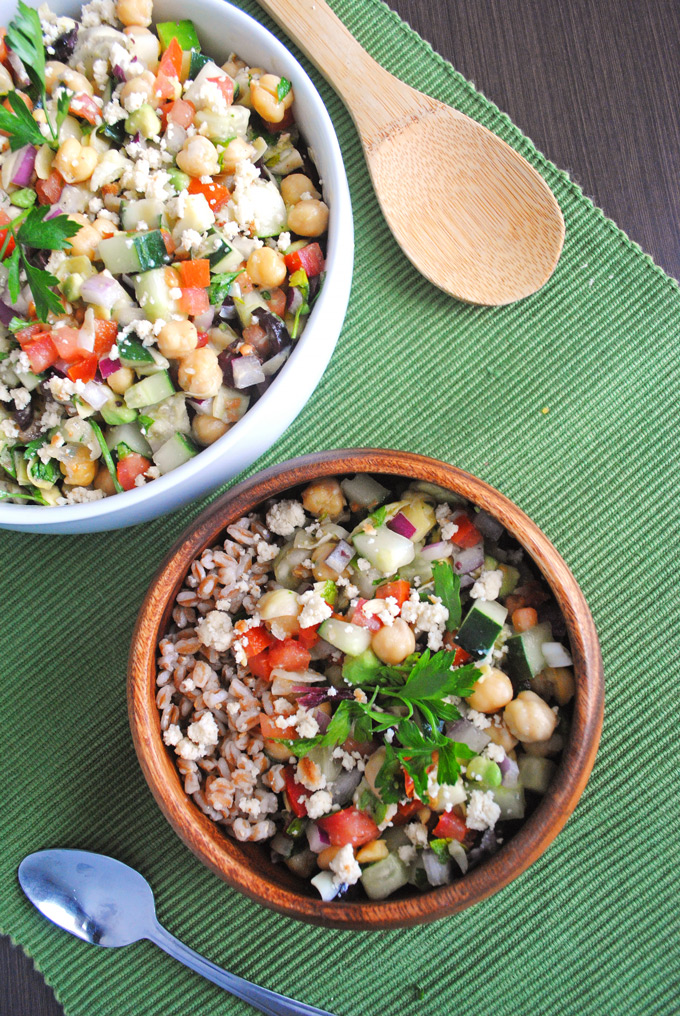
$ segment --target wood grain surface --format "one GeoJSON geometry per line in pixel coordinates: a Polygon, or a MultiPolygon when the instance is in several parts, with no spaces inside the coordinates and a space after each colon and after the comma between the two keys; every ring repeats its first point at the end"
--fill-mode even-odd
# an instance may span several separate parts
{"type": "MultiPolygon", "coordinates": [[[[680,62],[680,5],[672,0],[644,0],[640,4],[621,0],[454,0],[390,0],[391,6],[519,125],[551,160],[571,173],[583,190],[670,274],[680,278],[680,62]]],[[[4,938],[0,942],[0,1016],[62,1016],[62,1009],[24,955],[4,938]]]]}

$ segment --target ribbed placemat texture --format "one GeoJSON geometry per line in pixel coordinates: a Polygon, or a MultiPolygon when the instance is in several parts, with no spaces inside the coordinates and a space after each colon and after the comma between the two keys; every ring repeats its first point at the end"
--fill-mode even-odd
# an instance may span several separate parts
{"type": "MultiPolygon", "coordinates": [[[[166,550],[201,505],[131,530],[73,537],[0,533],[1,679],[3,803],[0,812],[0,927],[32,955],[70,1016],[246,1016],[253,1010],[178,965],[146,942],[121,950],[95,949],[49,926],[24,900],[16,882],[16,866],[26,853],[49,846],[75,846],[111,854],[142,870],[155,889],[160,920],[188,944],[241,975],[344,1016],[512,1016],[626,1016],[678,1014],[680,979],[678,865],[678,436],[680,292],[672,281],[523,136],[519,130],[378,0],[334,0],[332,7],[378,60],[408,82],[475,117],[519,150],[547,178],[566,216],[566,245],[555,276],[540,294],[503,309],[482,309],[457,304],[424,281],[403,257],[382,220],[350,118],[332,90],[312,71],[338,132],[346,163],[355,214],[356,261],[349,313],[331,365],[303,413],[257,467],[321,448],[366,445],[404,448],[450,461],[498,487],[533,517],[568,561],[590,604],[600,633],[606,672],[606,714],[601,750],[580,806],[548,852],[505,891],[458,916],[422,928],[359,934],[312,928],[261,909],[210,875],[177,839],[153,802],[136,763],[126,718],[125,675],[129,636],[147,585],[166,550]]],[[[254,3],[244,0],[243,8],[273,28],[254,3]]]]}

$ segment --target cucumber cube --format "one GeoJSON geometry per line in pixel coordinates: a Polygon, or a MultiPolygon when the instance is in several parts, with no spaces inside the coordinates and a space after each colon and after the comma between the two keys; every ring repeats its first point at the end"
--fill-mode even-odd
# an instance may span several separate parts
{"type": "Polygon", "coordinates": [[[376,900],[385,899],[398,889],[407,884],[409,879],[409,869],[399,858],[396,854],[389,854],[386,858],[368,866],[362,873],[361,881],[369,898],[376,900]]]}
{"type": "Polygon", "coordinates": [[[149,376],[130,387],[125,393],[124,397],[126,405],[130,408],[135,409],[156,404],[176,392],[167,370],[149,376]]]}
{"type": "Polygon", "coordinates": [[[507,608],[496,601],[476,600],[463,622],[456,636],[456,642],[476,659],[480,659],[487,655],[501,631],[508,613],[507,608]]]}
{"type": "Polygon", "coordinates": [[[172,21],[157,23],[156,28],[163,52],[166,50],[174,38],[176,38],[182,51],[195,50],[200,50],[200,44],[196,30],[192,21],[188,19],[184,19],[177,22],[172,21]]]}
{"type": "Polygon", "coordinates": [[[162,474],[169,472],[181,465],[197,454],[199,449],[183,434],[177,432],[153,454],[153,460],[162,474]]]}
{"type": "Polygon", "coordinates": [[[543,656],[542,648],[543,644],[552,640],[552,632],[550,624],[546,622],[537,625],[524,632],[511,636],[507,642],[508,649],[507,664],[508,673],[516,685],[529,681],[548,665],[543,656]]]}

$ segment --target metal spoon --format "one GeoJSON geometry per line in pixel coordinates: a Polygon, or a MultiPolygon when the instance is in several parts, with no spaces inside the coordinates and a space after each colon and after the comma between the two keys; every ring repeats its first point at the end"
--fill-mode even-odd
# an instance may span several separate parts
{"type": "Polygon", "coordinates": [[[544,179],[519,153],[473,119],[405,84],[380,66],[361,46],[323,0],[257,0],[271,16],[297,44],[339,94],[356,123],[375,191],[388,224],[407,257],[422,274],[445,292],[467,302],[485,305],[503,305],[534,293],[549,279],[559,259],[564,239],[564,221],[557,202],[544,179]]]}
{"type": "Polygon", "coordinates": [[[84,941],[106,947],[124,946],[147,938],[181,963],[270,1016],[333,1016],[327,1012],[256,985],[213,964],[175,938],[157,922],[152,889],[141,874],[125,864],[107,856],[80,850],[52,849],[37,852],[27,856],[18,867],[18,878],[24,893],[42,914],[55,924],[84,941]]]}

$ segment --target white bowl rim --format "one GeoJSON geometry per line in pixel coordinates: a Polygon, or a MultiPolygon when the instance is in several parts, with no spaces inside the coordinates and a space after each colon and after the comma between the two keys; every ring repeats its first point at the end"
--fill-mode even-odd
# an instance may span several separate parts
{"type": "MultiPolygon", "coordinates": [[[[293,66],[291,77],[299,97],[309,104],[325,130],[325,142],[330,150],[329,166],[325,178],[333,195],[326,261],[327,276],[306,327],[288,359],[267,390],[236,425],[216,442],[176,469],[138,488],[84,504],[48,507],[35,505],[0,504],[0,528],[39,532],[69,532],[69,523],[74,523],[73,532],[85,532],[133,525],[137,522],[158,517],[185,505],[193,497],[175,498],[168,508],[150,508],[152,502],[161,502],[166,494],[191,478],[207,472],[223,457],[228,457],[232,446],[245,444],[257,432],[260,421],[271,416],[276,397],[285,393],[283,382],[289,379],[289,394],[300,390],[300,376],[295,383],[290,367],[300,361],[301,373],[305,371],[301,351],[310,352],[320,343],[316,333],[324,330],[324,309],[337,292],[344,316],[351,283],[354,244],[351,200],[339,142],[325,104],[308,74],[286,45],[251,16],[225,0],[192,0],[192,9],[207,7],[247,31],[256,43],[270,50],[271,58],[293,66]],[[135,516],[127,522],[118,519],[121,513],[135,516]],[[86,527],[89,520],[103,523],[92,529],[86,527]],[[332,276],[334,288],[332,294],[327,284],[332,276]]],[[[327,351],[317,378],[303,402],[299,404],[283,429],[248,461],[250,465],[273,444],[301,411],[316,387],[332,355],[341,329],[327,351]]],[[[246,463],[236,471],[227,472],[216,482],[204,482],[195,497],[204,496],[231,480],[243,469],[248,468],[246,463]]],[[[48,0],[52,10],[71,9],[76,5],[70,0],[48,0]]],[[[305,138],[308,145],[313,148],[312,139],[305,138]]]]}

